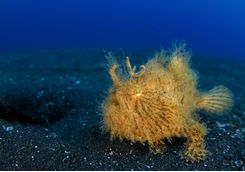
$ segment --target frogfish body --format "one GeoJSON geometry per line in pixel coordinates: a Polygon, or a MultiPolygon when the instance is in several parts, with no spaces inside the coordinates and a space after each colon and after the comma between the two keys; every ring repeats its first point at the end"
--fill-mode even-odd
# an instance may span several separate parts
{"type": "Polygon", "coordinates": [[[190,53],[186,52],[184,46],[175,48],[168,56],[162,51],[158,53],[144,65],[141,65],[139,72],[136,72],[136,67],[132,68],[128,57],[126,57],[125,63],[128,77],[121,77],[117,72],[119,64],[114,61],[109,65],[109,73],[113,83],[103,104],[103,128],[110,133],[111,139],[117,138],[122,139],[126,139],[143,143],[148,143],[150,150],[155,153],[159,153],[163,152],[165,145],[164,140],[174,137],[186,137],[187,141],[183,155],[187,160],[192,162],[202,160],[206,157],[208,151],[205,148],[204,139],[206,132],[206,127],[198,121],[196,110],[201,109],[205,110],[211,113],[222,113],[227,110],[232,106],[232,94],[225,86],[217,86],[207,92],[202,92],[197,90],[197,76],[189,66],[190,53]]]}

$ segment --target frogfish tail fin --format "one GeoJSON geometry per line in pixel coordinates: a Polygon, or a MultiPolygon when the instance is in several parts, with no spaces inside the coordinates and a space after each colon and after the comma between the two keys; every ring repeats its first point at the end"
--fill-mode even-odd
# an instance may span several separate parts
{"type": "Polygon", "coordinates": [[[230,90],[227,88],[223,86],[218,86],[216,87],[215,87],[209,91],[200,95],[197,101],[197,106],[199,109],[203,109],[209,112],[217,114],[220,114],[230,110],[233,105],[233,96],[230,90]]]}

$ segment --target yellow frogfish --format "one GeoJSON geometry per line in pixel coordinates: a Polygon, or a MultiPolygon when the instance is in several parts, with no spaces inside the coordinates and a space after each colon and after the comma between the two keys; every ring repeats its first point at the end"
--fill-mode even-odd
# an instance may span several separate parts
{"type": "MultiPolygon", "coordinates": [[[[175,48],[169,53],[165,53],[161,51],[157,53],[144,65],[140,65],[140,69],[137,73],[136,66],[132,68],[128,57],[126,57],[124,66],[127,72],[126,77],[119,74],[118,69],[122,68],[115,60],[111,60],[108,71],[112,81],[112,85],[102,105],[103,117],[103,129],[110,133],[111,139],[118,138],[121,140],[126,139],[134,142],[147,143],[150,149],[154,153],[162,153],[166,146],[164,141],[176,137],[185,137],[187,140],[184,150],[182,154],[186,160],[191,162],[203,160],[206,156],[208,152],[205,148],[204,140],[206,133],[206,127],[198,121],[197,110],[201,109],[214,114],[221,114],[230,109],[233,103],[231,90],[223,86],[217,86],[206,92],[197,90],[197,75],[190,67],[189,62],[191,54],[185,50],[185,46],[180,46],[175,48]]],[[[112,54],[110,58],[113,59],[112,54]]]]}

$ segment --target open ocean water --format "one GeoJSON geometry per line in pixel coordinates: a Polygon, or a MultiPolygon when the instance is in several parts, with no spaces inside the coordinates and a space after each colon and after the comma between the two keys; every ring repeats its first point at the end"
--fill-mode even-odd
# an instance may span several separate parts
{"type": "Polygon", "coordinates": [[[41,0],[0,0],[0,124],[0,170],[244,170],[245,162],[244,136],[245,130],[245,44],[245,1],[240,0],[234,1],[219,0],[213,1],[175,0],[169,1],[151,0],[109,0],[105,1],[95,0],[41,0]],[[111,84],[105,65],[105,52],[112,51],[123,59],[127,54],[137,66],[146,62],[151,54],[162,47],[168,49],[176,41],[186,41],[188,49],[192,49],[191,67],[197,71],[199,76],[198,89],[207,91],[216,85],[225,85],[234,93],[234,105],[231,111],[226,114],[217,116],[200,112],[200,121],[206,124],[208,131],[205,142],[208,150],[212,153],[205,160],[198,163],[187,163],[180,155],[186,140],[179,138],[174,138],[172,143],[168,143],[166,152],[157,155],[150,153],[147,146],[125,140],[121,142],[117,140],[112,142],[108,133],[101,133],[101,105],[111,84]]]}

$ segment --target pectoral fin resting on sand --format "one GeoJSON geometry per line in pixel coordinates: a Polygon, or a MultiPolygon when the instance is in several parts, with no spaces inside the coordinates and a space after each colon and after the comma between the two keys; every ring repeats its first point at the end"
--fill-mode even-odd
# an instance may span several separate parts
{"type": "Polygon", "coordinates": [[[232,93],[225,86],[217,86],[207,92],[202,92],[197,90],[197,76],[189,66],[190,53],[186,52],[184,46],[176,47],[168,56],[161,52],[157,54],[144,65],[140,65],[140,69],[132,68],[128,57],[126,57],[125,64],[128,75],[126,79],[117,74],[117,69],[120,67],[115,60],[109,67],[109,73],[113,83],[103,104],[103,128],[110,133],[111,139],[117,138],[122,139],[126,139],[143,143],[148,143],[150,150],[155,153],[162,153],[165,147],[164,139],[169,139],[172,137],[186,137],[187,141],[183,155],[187,160],[192,162],[202,160],[206,157],[207,151],[205,148],[204,139],[206,132],[206,127],[197,120],[196,109],[202,109],[212,113],[223,113],[232,107],[232,93]]]}

